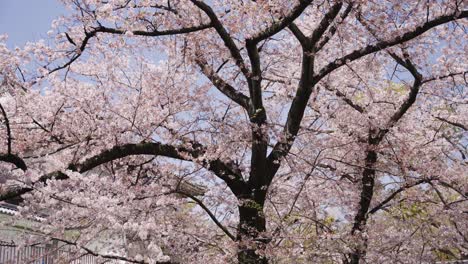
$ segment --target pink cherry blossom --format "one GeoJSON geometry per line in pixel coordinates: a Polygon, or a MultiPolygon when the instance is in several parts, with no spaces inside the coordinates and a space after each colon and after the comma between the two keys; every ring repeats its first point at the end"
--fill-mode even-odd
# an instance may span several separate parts
{"type": "Polygon", "coordinates": [[[435,1],[340,1],[138,0],[61,0],[70,13],[53,21],[47,40],[27,43],[24,47],[9,51],[0,35],[1,132],[0,159],[0,201],[20,196],[23,200],[18,218],[34,219],[36,233],[23,236],[24,243],[55,241],[69,245],[75,254],[92,254],[104,260],[119,259],[134,263],[399,263],[429,263],[467,258],[467,141],[468,112],[467,95],[467,3],[449,0],[435,1]]]}

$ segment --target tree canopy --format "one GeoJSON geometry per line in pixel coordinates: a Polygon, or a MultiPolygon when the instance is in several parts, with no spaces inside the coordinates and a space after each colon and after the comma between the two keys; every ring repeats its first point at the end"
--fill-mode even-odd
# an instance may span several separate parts
{"type": "Polygon", "coordinates": [[[308,0],[60,0],[68,8],[68,14],[53,21],[47,39],[9,50],[4,43],[6,36],[0,37],[1,128],[0,163],[1,174],[0,200],[22,199],[21,217],[43,216],[36,228],[42,234],[24,237],[26,242],[53,240],[72,246],[77,252],[135,263],[353,263],[425,263],[466,258],[468,250],[467,97],[467,6],[464,0],[430,0],[426,1],[374,0],[318,1],[308,0]],[[110,241],[105,250],[91,246],[96,240],[110,241]]]}

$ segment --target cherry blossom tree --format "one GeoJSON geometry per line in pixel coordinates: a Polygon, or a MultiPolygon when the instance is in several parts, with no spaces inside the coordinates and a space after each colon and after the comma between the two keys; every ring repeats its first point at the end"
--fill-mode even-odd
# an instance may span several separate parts
{"type": "Polygon", "coordinates": [[[2,173],[1,200],[22,197],[21,217],[41,216],[32,239],[54,240],[71,246],[79,254],[91,254],[103,259],[119,259],[134,263],[308,263],[416,263],[466,258],[468,250],[467,191],[467,35],[467,5],[463,0],[396,1],[368,0],[327,1],[197,0],[60,0],[69,9],[68,14],[53,21],[48,39],[11,50],[0,44],[2,142],[0,154],[2,173]],[[95,241],[107,241],[106,249],[92,246],[95,241]]]}

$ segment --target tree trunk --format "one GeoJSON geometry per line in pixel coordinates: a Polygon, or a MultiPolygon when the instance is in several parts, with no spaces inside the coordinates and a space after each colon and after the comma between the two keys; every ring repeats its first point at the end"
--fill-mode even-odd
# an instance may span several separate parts
{"type": "Polygon", "coordinates": [[[238,207],[239,211],[239,223],[237,237],[239,242],[238,247],[238,264],[267,264],[268,262],[267,258],[260,253],[265,249],[268,239],[263,236],[266,229],[266,223],[263,211],[263,202],[257,202],[253,199],[245,199],[241,201],[241,205],[238,207]]]}
{"type": "Polygon", "coordinates": [[[350,261],[347,263],[352,264],[359,264],[360,260],[363,255],[364,254],[361,254],[365,252],[355,252],[350,254],[350,261]]]}
{"type": "MultiPolygon", "coordinates": [[[[359,244],[354,248],[353,252],[349,254],[349,264],[359,264],[366,254],[367,250],[368,243],[367,238],[363,237],[361,232],[364,232],[366,227],[367,221],[367,215],[372,199],[374,191],[375,177],[375,164],[377,161],[378,156],[376,151],[373,149],[367,151],[366,156],[365,164],[365,168],[363,172],[363,176],[361,182],[361,192],[359,204],[358,211],[355,217],[353,227],[351,233],[352,235],[356,235],[356,233],[359,233],[359,244]]],[[[376,146],[380,141],[375,141],[369,140],[370,146],[376,146]]]]}

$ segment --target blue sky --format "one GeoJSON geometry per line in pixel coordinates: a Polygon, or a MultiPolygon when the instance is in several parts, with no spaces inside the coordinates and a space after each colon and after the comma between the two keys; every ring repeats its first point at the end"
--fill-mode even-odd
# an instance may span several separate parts
{"type": "Polygon", "coordinates": [[[7,43],[10,48],[23,45],[28,41],[36,41],[47,37],[46,33],[49,29],[53,19],[65,13],[64,7],[56,0],[0,0],[0,34],[8,34],[9,38],[7,43]]]}

